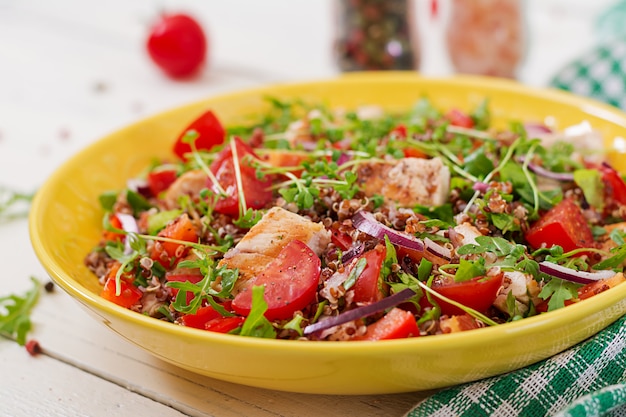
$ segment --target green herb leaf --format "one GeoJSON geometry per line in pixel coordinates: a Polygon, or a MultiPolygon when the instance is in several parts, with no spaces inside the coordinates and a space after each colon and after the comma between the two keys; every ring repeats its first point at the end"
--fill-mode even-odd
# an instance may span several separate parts
{"type": "Polygon", "coordinates": [[[268,305],[264,298],[264,286],[253,286],[252,291],[252,304],[250,313],[244,322],[240,334],[242,336],[246,336],[264,338],[276,338],[276,332],[270,321],[263,315],[267,311],[268,305]]]}
{"type": "Polygon", "coordinates": [[[485,275],[486,271],[485,264],[485,259],[481,257],[474,261],[470,261],[462,259],[460,261],[459,266],[454,277],[454,282],[462,282],[467,281],[473,278],[485,275]]]}
{"type": "Polygon", "coordinates": [[[602,210],[604,206],[604,188],[600,173],[597,169],[579,169],[574,172],[574,180],[581,189],[582,190],[586,200],[591,206],[599,210],[602,210]]]}
{"type": "Polygon", "coordinates": [[[170,210],[168,211],[161,211],[154,214],[148,217],[148,234],[155,235],[167,225],[171,221],[177,218],[182,214],[182,210],[170,210]]]}
{"type": "Polygon", "coordinates": [[[133,210],[134,217],[136,217],[143,211],[149,210],[152,206],[144,197],[137,193],[131,190],[127,190],[126,197],[127,201],[133,210]]]}
{"type": "Polygon", "coordinates": [[[360,258],[350,272],[347,279],[344,282],[343,287],[347,290],[351,288],[356,284],[357,280],[365,269],[367,265],[367,260],[364,258],[360,258]]]}
{"type": "Polygon", "coordinates": [[[103,210],[109,212],[113,211],[113,208],[117,200],[118,192],[114,191],[108,191],[101,194],[100,193],[99,200],[100,204],[103,210]]]}
{"type": "Polygon", "coordinates": [[[422,258],[418,267],[418,279],[421,281],[426,281],[428,280],[430,276],[432,271],[433,263],[427,260],[426,258],[422,258]]]}
{"type": "Polygon", "coordinates": [[[542,289],[538,296],[544,300],[549,299],[548,304],[548,311],[552,311],[564,307],[566,301],[577,297],[577,290],[581,285],[553,277],[542,289]]]}
{"type": "Polygon", "coordinates": [[[26,337],[31,328],[30,313],[38,301],[41,289],[40,283],[36,278],[31,277],[33,287],[22,295],[11,295],[0,297],[0,334],[6,337],[13,338],[18,344],[23,345],[26,343],[26,337]]]}

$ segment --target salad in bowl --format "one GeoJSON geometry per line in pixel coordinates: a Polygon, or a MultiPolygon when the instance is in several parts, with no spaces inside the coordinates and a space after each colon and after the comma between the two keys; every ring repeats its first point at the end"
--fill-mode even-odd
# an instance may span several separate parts
{"type": "Polygon", "coordinates": [[[109,301],[154,319],[203,330],[263,338],[320,341],[356,341],[413,338],[468,331],[521,320],[579,303],[624,282],[623,268],[626,257],[626,182],[607,160],[600,135],[586,120],[559,130],[544,120],[511,120],[506,127],[492,127],[489,97],[468,110],[436,107],[428,97],[416,97],[414,104],[393,112],[373,104],[347,108],[294,99],[284,100],[269,96],[269,110],[241,124],[227,124],[210,108],[171,138],[172,157],[154,160],[138,175],[128,179],[126,187],[102,193],[99,201],[105,213],[100,239],[84,260],[102,287],[99,295],[109,301]]]}
{"type": "Polygon", "coordinates": [[[30,211],[30,238],[38,258],[55,283],[112,332],[168,363],[213,378],[257,387],[312,394],[383,394],[435,389],[508,372],[552,356],[592,336],[626,313],[626,288],[623,281],[623,185],[626,115],[611,107],[562,92],[534,89],[514,82],[481,77],[424,78],[414,73],[347,74],[334,79],[262,87],[208,98],[134,123],[93,143],[61,166],[37,192],[30,211]]]}

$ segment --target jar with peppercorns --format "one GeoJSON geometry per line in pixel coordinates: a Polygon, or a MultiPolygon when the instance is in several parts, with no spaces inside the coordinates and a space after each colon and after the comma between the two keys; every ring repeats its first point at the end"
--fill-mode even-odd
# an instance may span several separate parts
{"type": "Polygon", "coordinates": [[[340,0],[336,3],[337,9],[338,28],[335,51],[339,68],[343,71],[404,70],[417,70],[419,56],[416,50],[416,43],[414,28],[412,23],[411,2],[406,0],[340,0]]]}

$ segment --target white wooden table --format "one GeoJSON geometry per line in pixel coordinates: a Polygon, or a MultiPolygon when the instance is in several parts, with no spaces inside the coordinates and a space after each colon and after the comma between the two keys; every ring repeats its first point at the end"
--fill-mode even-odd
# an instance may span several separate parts
{"type": "MultiPolygon", "coordinates": [[[[25,192],[34,191],[66,158],[100,137],[134,121],[178,105],[228,91],[272,83],[323,78],[338,75],[331,51],[333,35],[333,0],[204,1],[140,0],[79,1],[75,0],[0,0],[0,185],[25,192]],[[150,63],[143,47],[148,23],[160,10],[189,11],[206,26],[211,42],[209,65],[199,79],[179,83],[166,78],[150,63]]],[[[0,338],[0,416],[93,416],[138,415],[173,416],[188,415],[233,416],[402,415],[428,393],[415,393],[381,396],[338,396],[293,394],[247,387],[199,376],[169,365],[136,348],[93,320],[68,295],[57,289],[54,293],[43,293],[32,317],[34,328],[30,336],[40,342],[44,354],[33,357],[14,342],[0,338]]],[[[610,3],[557,0],[543,1],[527,1],[531,45],[519,78],[528,84],[542,86],[561,65],[593,45],[590,16],[610,3]],[[556,26],[553,19],[557,14],[562,18],[556,26]]],[[[0,296],[29,289],[31,275],[47,282],[48,278],[31,249],[26,219],[0,224],[0,296]]],[[[439,56],[428,57],[428,72],[446,74],[445,62],[439,56]]],[[[417,7],[423,7],[427,0],[417,0],[417,7]]]]}

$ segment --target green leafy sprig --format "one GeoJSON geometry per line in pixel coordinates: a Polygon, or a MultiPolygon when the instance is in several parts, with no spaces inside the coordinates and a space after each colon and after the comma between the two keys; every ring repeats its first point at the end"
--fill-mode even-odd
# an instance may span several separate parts
{"type": "Polygon", "coordinates": [[[41,290],[41,284],[36,278],[31,277],[33,287],[22,295],[18,295],[14,294],[6,296],[0,297],[0,335],[13,339],[19,344],[23,346],[26,342],[26,337],[32,326],[30,315],[32,310],[38,301],[41,290]]]}

